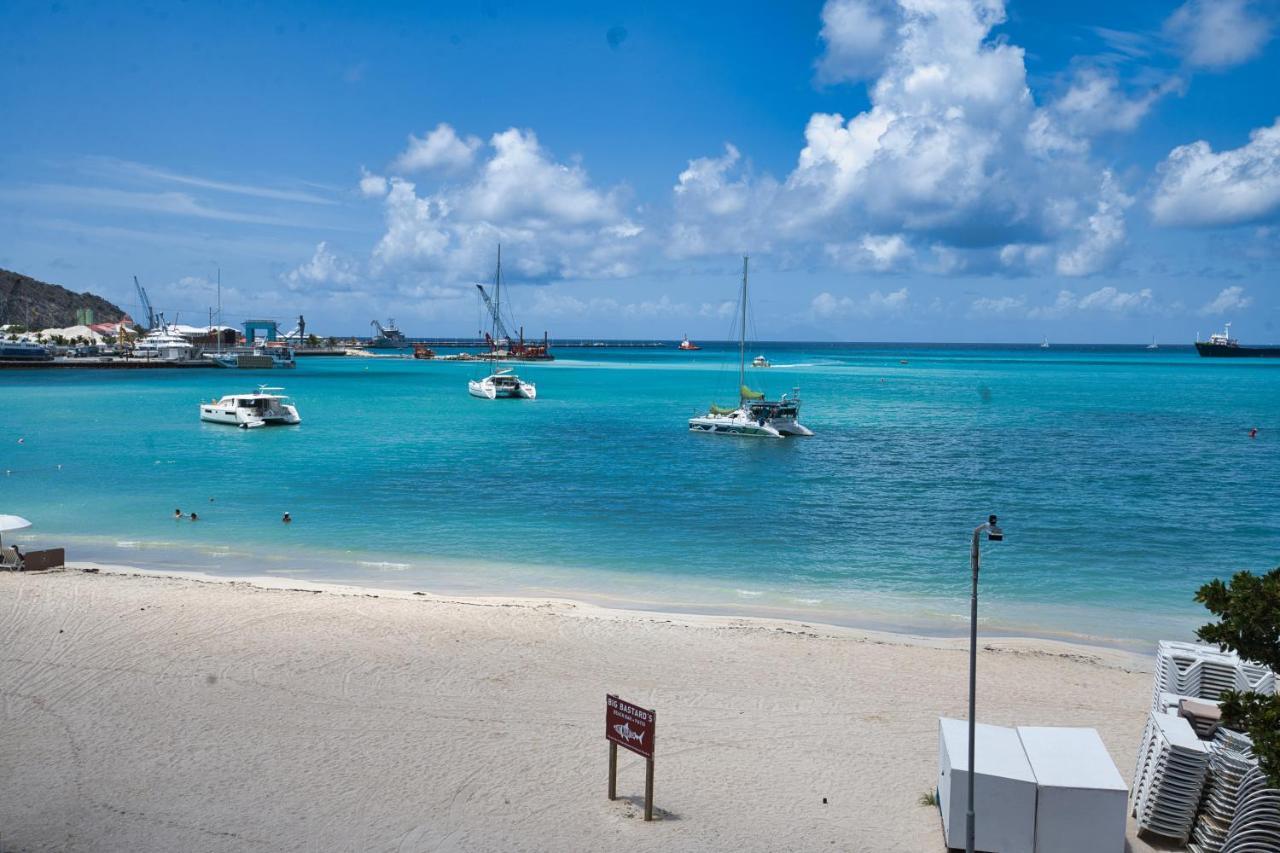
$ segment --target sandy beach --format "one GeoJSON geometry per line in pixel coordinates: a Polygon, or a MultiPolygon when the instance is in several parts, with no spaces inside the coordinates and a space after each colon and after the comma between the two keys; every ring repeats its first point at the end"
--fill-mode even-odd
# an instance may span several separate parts
{"type": "MultiPolygon", "coordinates": [[[[918,802],[935,781],[937,717],[965,715],[967,641],[863,632],[800,623],[635,613],[567,602],[452,598],[273,581],[239,582],[145,575],[106,568],[0,576],[0,695],[4,699],[0,762],[0,846],[4,851],[457,850],[761,850],[942,851],[939,812],[918,802]],[[603,704],[609,691],[657,711],[656,820],[642,822],[643,764],[622,752],[618,802],[607,801],[603,704]]],[[[1096,726],[1126,780],[1131,774],[1150,693],[1149,662],[1123,652],[1033,640],[986,641],[979,661],[980,720],[997,724],[1096,726]]],[[[1131,850],[1150,850],[1130,829],[1131,850]]]]}

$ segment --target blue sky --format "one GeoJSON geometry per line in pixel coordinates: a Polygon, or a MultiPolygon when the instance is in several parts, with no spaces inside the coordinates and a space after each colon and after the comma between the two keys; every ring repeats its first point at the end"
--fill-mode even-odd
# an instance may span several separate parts
{"type": "Polygon", "coordinates": [[[831,0],[827,3],[563,4],[202,4],[18,3],[0,6],[0,26],[13,50],[0,70],[0,266],[135,306],[131,276],[138,275],[167,316],[199,323],[215,300],[212,282],[221,268],[225,319],[303,314],[320,333],[363,333],[372,318],[395,317],[410,336],[468,334],[479,326],[473,282],[491,277],[495,245],[502,241],[513,309],[527,329],[561,336],[726,338],[742,253],[752,255],[754,323],[762,339],[1188,341],[1227,322],[1248,342],[1280,340],[1280,51],[1273,36],[1280,13],[1276,0],[1058,4],[989,0],[831,0]]]}

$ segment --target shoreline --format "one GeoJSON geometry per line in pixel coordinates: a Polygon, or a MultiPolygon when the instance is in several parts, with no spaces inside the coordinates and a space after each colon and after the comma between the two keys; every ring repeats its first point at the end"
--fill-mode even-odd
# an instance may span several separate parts
{"type": "MultiPolygon", "coordinates": [[[[753,583],[754,589],[709,583],[703,578],[666,574],[636,576],[610,570],[537,564],[491,563],[383,552],[372,553],[306,548],[300,551],[275,553],[212,543],[188,543],[55,534],[76,555],[87,555],[71,564],[116,566],[146,572],[199,574],[218,579],[283,578],[377,590],[421,591],[445,597],[550,599],[578,602],[603,608],[676,615],[776,619],[879,632],[945,638],[968,638],[968,595],[949,598],[859,589],[856,602],[815,589],[822,599],[802,597],[805,593],[753,583]]],[[[1196,621],[1186,613],[1096,607],[1085,603],[1022,602],[986,592],[981,605],[978,630],[984,637],[1037,639],[1151,655],[1158,640],[1191,640],[1196,621]],[[1101,633],[1108,625],[1117,628],[1113,633],[1101,633]]],[[[20,534],[13,538],[33,548],[52,534],[20,534]]]]}
{"type": "MultiPolygon", "coordinates": [[[[605,604],[586,596],[577,597],[507,594],[466,594],[311,580],[285,575],[220,575],[200,571],[156,569],[91,561],[67,561],[65,572],[86,571],[113,576],[164,579],[214,585],[244,586],[264,591],[301,592],[351,597],[378,598],[480,607],[509,607],[554,611],[561,616],[622,621],[645,621],[707,627],[752,627],[786,631],[798,634],[860,640],[937,649],[968,648],[968,631],[951,634],[893,627],[833,623],[785,614],[767,615],[756,613],[711,613],[689,610],[638,607],[636,602],[620,600],[605,604]]],[[[1096,662],[1135,672],[1150,672],[1154,655],[1104,638],[1071,638],[983,629],[980,624],[979,643],[989,651],[1001,647],[1023,652],[1094,658],[1096,662]]]]}
{"type": "MultiPolygon", "coordinates": [[[[0,634],[8,641],[0,665],[0,710],[7,734],[0,742],[0,810],[6,844],[22,850],[201,851],[352,849],[563,851],[624,846],[638,852],[688,849],[917,851],[942,849],[939,813],[919,800],[937,782],[937,718],[964,718],[967,693],[967,642],[764,619],[663,615],[551,599],[447,597],[273,578],[196,577],[81,564],[49,572],[0,574],[0,634]],[[644,765],[631,754],[619,755],[619,800],[605,798],[606,745],[600,723],[607,692],[657,711],[655,822],[640,821],[644,765]]],[[[1135,654],[1049,641],[984,638],[978,655],[979,717],[986,724],[1096,727],[1122,776],[1131,774],[1150,702],[1151,666],[1135,654]]],[[[1129,823],[1129,851],[1150,853],[1129,823]]]]}

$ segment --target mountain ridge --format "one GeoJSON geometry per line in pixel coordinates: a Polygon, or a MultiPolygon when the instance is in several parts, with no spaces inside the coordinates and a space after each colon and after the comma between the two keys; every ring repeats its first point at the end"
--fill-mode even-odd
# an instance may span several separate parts
{"type": "Polygon", "coordinates": [[[77,310],[88,309],[93,312],[92,323],[118,322],[127,316],[126,312],[106,299],[89,292],[76,293],[62,286],[41,281],[14,271],[0,269],[0,324],[20,324],[30,329],[63,328],[77,324],[77,310]]]}

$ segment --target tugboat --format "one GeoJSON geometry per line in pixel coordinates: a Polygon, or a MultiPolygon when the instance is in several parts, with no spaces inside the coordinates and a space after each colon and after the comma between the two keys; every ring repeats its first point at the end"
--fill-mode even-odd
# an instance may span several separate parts
{"type": "Polygon", "coordinates": [[[1200,357],[1249,357],[1280,358],[1280,346],[1241,346],[1237,340],[1230,337],[1231,322],[1227,322],[1222,333],[1212,334],[1207,342],[1196,341],[1195,345],[1200,357]]]}
{"type": "Polygon", "coordinates": [[[700,350],[701,347],[691,342],[686,334],[677,348],[684,351],[693,351],[700,350]]]}

